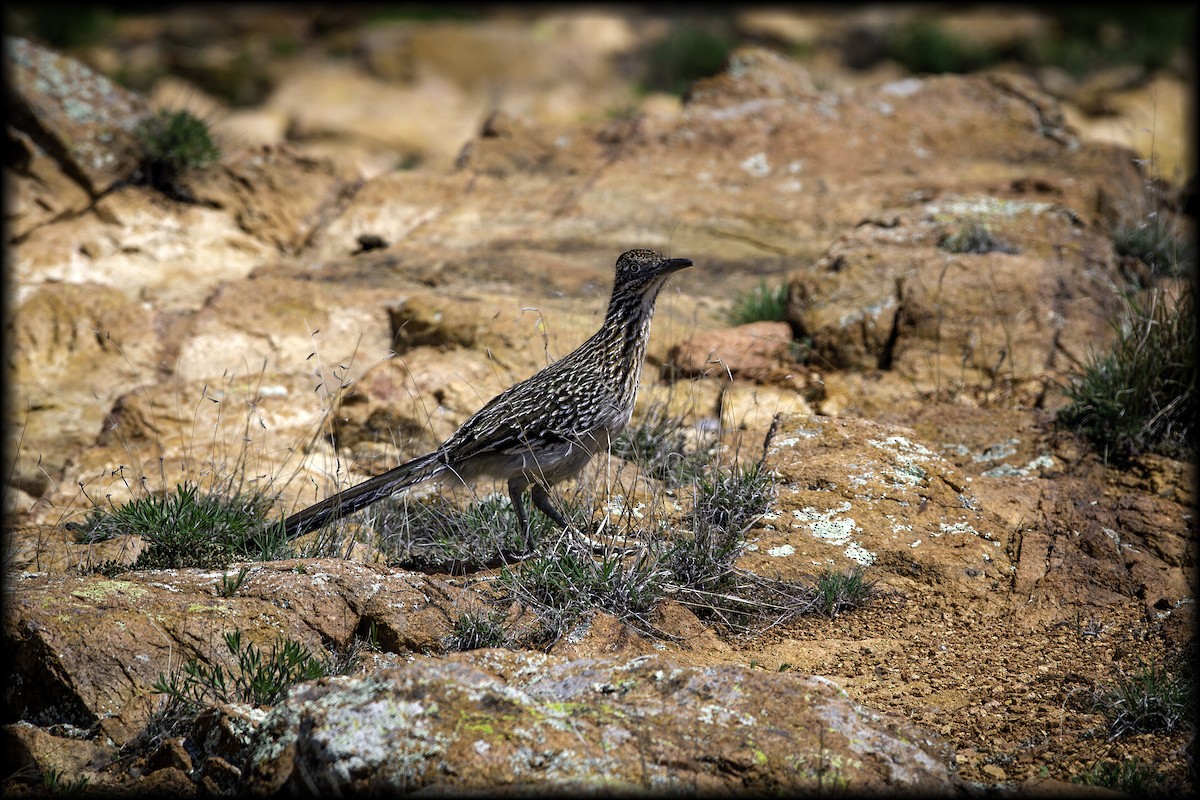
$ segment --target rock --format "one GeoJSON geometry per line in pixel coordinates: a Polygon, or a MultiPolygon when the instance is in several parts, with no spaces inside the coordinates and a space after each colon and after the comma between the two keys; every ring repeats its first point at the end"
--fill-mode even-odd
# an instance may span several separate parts
{"type": "Polygon", "coordinates": [[[793,276],[789,289],[788,318],[801,337],[811,338],[811,363],[840,370],[894,370],[928,396],[1020,390],[1031,382],[1033,393],[1042,393],[1042,381],[1063,381],[1099,342],[1108,341],[1116,309],[1114,288],[1122,282],[1108,239],[1083,226],[1077,216],[1062,206],[984,196],[949,197],[898,213],[876,215],[839,239],[813,268],[793,276]]]}
{"type": "Polygon", "coordinates": [[[184,341],[180,344],[176,371],[184,381],[214,381],[219,376],[239,375],[241,381],[252,381],[260,372],[270,376],[307,377],[307,393],[319,387],[330,395],[343,383],[356,378],[391,352],[386,306],[396,298],[396,292],[349,284],[315,292],[311,280],[299,277],[282,278],[265,275],[242,280],[229,280],[219,287],[192,318],[184,341]]]}
{"type": "Polygon", "coordinates": [[[0,752],[9,772],[29,774],[41,781],[49,781],[52,775],[58,775],[66,782],[75,782],[84,777],[90,785],[96,781],[98,772],[109,764],[116,755],[116,748],[111,745],[80,738],[81,730],[70,731],[76,736],[54,735],[25,721],[0,726],[0,752]]]}
{"type": "Polygon", "coordinates": [[[360,188],[360,176],[327,159],[305,155],[286,145],[247,147],[229,154],[218,166],[190,176],[190,189],[205,203],[225,210],[243,232],[274,248],[270,253],[290,256],[303,250],[319,229],[337,215],[337,209],[360,188]]]}
{"type": "MultiPolygon", "coordinates": [[[[574,628],[553,644],[549,651],[552,655],[572,660],[596,658],[633,658],[655,651],[655,641],[644,631],[640,632],[615,616],[597,608],[586,615],[574,628]]],[[[716,653],[732,655],[732,649],[723,641],[687,607],[673,600],[663,599],[648,617],[659,639],[668,639],[679,646],[679,652],[671,655],[681,664],[704,663],[705,658],[716,653]]]]}
{"type": "Polygon", "coordinates": [[[972,12],[939,14],[935,23],[940,30],[964,47],[996,53],[1003,53],[1024,46],[1030,41],[1048,36],[1055,23],[1042,11],[1014,8],[994,11],[981,8],[972,12]]]}
{"type": "Polygon", "coordinates": [[[206,206],[169,201],[148,187],[124,187],[97,200],[92,213],[60,219],[32,231],[17,253],[13,268],[25,285],[55,282],[74,284],[90,283],[113,287],[137,302],[153,304],[158,311],[189,311],[200,307],[210,291],[222,282],[246,276],[258,262],[274,253],[273,247],[245,233],[230,213],[206,206]]]}
{"type": "Polygon", "coordinates": [[[362,34],[362,48],[369,70],[387,80],[411,87],[446,84],[469,97],[486,97],[490,108],[497,108],[544,122],[573,122],[591,115],[596,108],[623,109],[635,101],[630,83],[618,79],[621,61],[640,45],[644,35],[627,16],[600,9],[573,10],[569,13],[553,10],[534,12],[529,19],[439,20],[418,24],[406,21],[374,24],[362,34]]]}
{"type": "Polygon", "coordinates": [[[95,198],[132,175],[142,154],[135,131],[150,109],[142,97],[125,89],[80,63],[21,38],[5,36],[5,58],[11,77],[11,104],[8,124],[21,130],[56,161],[61,169],[95,198]]]}
{"type": "Polygon", "coordinates": [[[450,347],[473,347],[481,332],[484,307],[481,303],[463,298],[451,298],[427,295],[416,295],[403,299],[397,304],[388,308],[389,323],[393,332],[394,348],[399,355],[414,347],[424,345],[446,349],[450,347]]]}
{"type": "Polygon", "coordinates": [[[240,630],[244,641],[268,650],[280,634],[297,641],[322,658],[329,650],[347,647],[357,632],[374,626],[380,645],[390,651],[440,651],[452,624],[448,615],[466,599],[464,592],[435,578],[340,560],[303,560],[253,564],[235,595],[226,598],[218,592],[223,573],[192,570],[128,573],[115,577],[41,574],[20,577],[20,590],[6,606],[3,633],[5,645],[15,650],[11,683],[21,690],[4,696],[4,716],[44,725],[67,723],[86,730],[94,726],[120,746],[140,732],[159,701],[152,684],[191,658],[233,670],[233,658],[221,641],[225,632],[240,630]],[[136,653],[136,658],[111,659],[110,653],[136,653]]]}
{"type": "Polygon", "coordinates": [[[997,782],[1003,782],[1009,779],[1004,769],[994,764],[987,764],[982,767],[982,771],[991,779],[997,782]]]}
{"type": "MultiPolygon", "coordinates": [[[[494,368],[483,355],[470,351],[434,355],[424,347],[413,352],[411,359],[396,358],[383,362],[370,370],[340,398],[332,429],[339,447],[353,447],[362,442],[374,442],[397,448],[404,460],[429,452],[452,434],[463,421],[503,388],[495,378],[494,368]]],[[[380,465],[387,469],[397,464],[380,465]]]]}
{"type": "MultiPolygon", "coordinates": [[[[1135,150],[1147,164],[1149,174],[1166,179],[1177,185],[1183,185],[1196,168],[1194,155],[1186,144],[1187,139],[1170,135],[1170,131],[1187,129],[1187,82],[1179,77],[1160,72],[1132,87],[1105,94],[1091,102],[1101,102],[1106,108],[1103,114],[1086,113],[1070,102],[1064,104],[1064,113],[1068,122],[1090,141],[1112,143],[1135,150]]],[[[1148,213],[1150,209],[1140,209],[1140,214],[1148,213]]]]}
{"type": "Polygon", "coordinates": [[[43,492],[49,487],[43,476],[57,482],[73,449],[91,444],[101,430],[107,407],[133,383],[158,371],[159,343],[146,333],[157,329],[161,316],[113,288],[84,283],[51,283],[31,288],[15,303],[11,338],[13,350],[9,368],[15,386],[12,409],[20,428],[19,448],[14,451],[16,470],[15,483],[43,492]]]}
{"type": "Polygon", "coordinates": [[[943,749],[930,735],[852,704],[830,681],[792,674],[770,674],[733,666],[701,668],[679,667],[660,655],[630,659],[572,660],[500,650],[480,650],[442,660],[418,658],[406,665],[360,678],[325,680],[299,688],[265,718],[249,755],[246,782],[239,787],[259,795],[310,788],[321,792],[460,791],[531,788],[586,789],[600,785],[627,790],[814,790],[828,781],[866,791],[951,792],[953,784],[943,749]]]}
{"type": "Polygon", "coordinates": [[[12,156],[5,166],[5,199],[7,203],[6,220],[8,236],[21,240],[38,227],[63,216],[83,213],[92,201],[90,195],[67,173],[59,162],[49,156],[36,142],[22,131],[9,129],[12,156]]]}
{"type": "Polygon", "coordinates": [[[445,79],[429,78],[411,86],[400,86],[364,74],[349,64],[305,63],[285,74],[264,105],[270,111],[289,118],[289,137],[305,145],[334,139],[342,153],[348,142],[363,144],[362,155],[352,161],[364,178],[387,173],[409,158],[435,169],[445,169],[475,132],[488,110],[482,98],[470,95],[445,79]]]}
{"type": "Polygon", "coordinates": [[[668,353],[668,369],[674,371],[681,377],[723,376],[730,380],[741,379],[768,383],[774,376],[779,376],[794,364],[793,340],[790,326],[782,322],[757,322],[726,329],[699,333],[673,346],[668,353]]]}
{"type": "Polygon", "coordinates": [[[321,438],[322,425],[334,404],[313,389],[318,378],[260,371],[240,374],[231,368],[225,380],[152,385],[122,395],[113,402],[91,445],[77,450],[61,469],[62,480],[43,497],[56,522],[64,521],[67,511],[86,512],[97,504],[118,506],[149,492],[169,491],[188,481],[207,493],[257,495],[287,507],[294,494],[326,474],[325,467],[336,459],[321,438]],[[279,477],[285,473],[293,478],[285,485],[279,477]],[[304,465],[294,462],[306,456],[304,465]]]}
{"type": "Polygon", "coordinates": [[[643,372],[644,380],[636,401],[632,424],[638,424],[649,419],[667,420],[678,419],[685,425],[715,427],[721,410],[722,396],[729,385],[727,381],[720,379],[706,379],[683,382],[647,381],[643,372]]]}
{"type": "Polygon", "coordinates": [[[752,36],[765,38],[781,42],[796,48],[813,47],[817,45],[823,32],[820,20],[814,20],[812,16],[791,10],[778,8],[741,10],[736,21],[739,29],[752,36]]]}
{"type": "MultiPolygon", "coordinates": [[[[77,543],[75,534],[63,527],[64,523],[81,521],[83,514],[73,515],[70,510],[58,507],[52,496],[40,501],[31,517],[41,524],[30,524],[30,520],[9,530],[5,543],[5,553],[8,568],[13,574],[28,573],[41,574],[91,570],[107,563],[131,565],[147,546],[141,536],[124,536],[93,543],[77,543]]],[[[95,500],[103,502],[105,498],[97,496],[95,500]]]]}
{"type": "Polygon", "coordinates": [[[951,592],[957,596],[981,596],[1005,591],[1011,579],[1011,528],[978,501],[967,479],[942,457],[921,442],[911,430],[850,418],[784,417],[769,446],[764,466],[778,476],[778,501],[753,540],[757,547],[738,561],[754,573],[797,579],[819,565],[840,569],[872,567],[886,571],[892,584],[914,592],[951,592]]]}
{"type": "Polygon", "coordinates": [[[1054,480],[1038,481],[1038,491],[1032,495],[1032,514],[1022,521],[1018,537],[1020,559],[1015,566],[1013,592],[1028,599],[1027,616],[1053,614],[1064,606],[1104,609],[1127,598],[1139,600],[1150,615],[1169,607],[1190,592],[1190,575],[1194,565],[1194,522],[1187,521],[1183,506],[1166,499],[1132,495],[1102,479],[1099,492],[1095,481],[1072,476],[1056,476],[1054,480]]]}
{"type": "Polygon", "coordinates": [[[1091,785],[1040,777],[1030,777],[1016,787],[1017,796],[1033,796],[1045,798],[1091,798],[1095,800],[1117,800],[1128,795],[1117,789],[1096,785],[1091,785]]]}
{"type": "Polygon", "coordinates": [[[767,99],[798,99],[815,95],[816,88],[807,71],[794,61],[769,49],[757,47],[742,47],[731,53],[726,70],[717,76],[695,82],[687,92],[688,105],[715,107],[727,106],[734,102],[767,99]]]}
{"type": "MultiPolygon", "coordinates": [[[[10,484],[5,489],[3,501],[4,503],[3,512],[5,519],[11,519],[16,516],[29,514],[33,509],[37,501],[36,498],[27,493],[17,486],[10,484]]],[[[23,476],[15,475],[16,482],[21,482],[23,476]]]]}
{"type": "Polygon", "coordinates": [[[440,269],[448,258],[446,241],[437,242],[443,247],[431,252],[425,252],[412,246],[411,236],[442,217],[456,203],[455,196],[465,188],[465,181],[442,175],[403,171],[390,171],[367,181],[346,196],[344,209],[330,209],[330,216],[306,244],[306,257],[315,265],[326,268],[329,264],[354,253],[360,248],[359,240],[362,235],[375,236],[392,245],[403,243],[405,247],[386,255],[391,271],[400,270],[407,278],[424,282],[426,287],[436,280],[440,269]]]}
{"type": "Polygon", "coordinates": [[[722,428],[727,431],[751,431],[758,435],[764,435],[777,415],[805,417],[813,413],[813,409],[805,394],[793,389],[770,386],[747,385],[739,382],[727,384],[720,397],[720,416],[722,428]]]}

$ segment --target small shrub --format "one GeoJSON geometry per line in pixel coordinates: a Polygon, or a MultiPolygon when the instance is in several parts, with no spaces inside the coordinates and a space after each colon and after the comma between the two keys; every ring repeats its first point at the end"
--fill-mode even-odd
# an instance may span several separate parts
{"type": "Polygon", "coordinates": [[[1142,764],[1136,759],[1127,759],[1120,762],[1097,761],[1088,772],[1072,776],[1071,783],[1109,788],[1133,797],[1156,795],[1161,793],[1166,786],[1163,775],[1147,765],[1142,764]]]}
{"type": "Polygon", "coordinates": [[[493,647],[507,647],[510,643],[510,637],[504,626],[505,614],[501,611],[475,611],[462,614],[456,619],[447,644],[449,649],[455,651],[465,651],[493,647]]]}
{"type": "MultiPolygon", "coordinates": [[[[517,523],[516,514],[509,497],[497,494],[484,497],[463,507],[440,495],[414,501],[403,499],[384,502],[376,526],[382,531],[381,546],[391,565],[428,571],[451,572],[473,571],[501,565],[526,552],[526,544],[517,523]]],[[[533,545],[558,532],[555,524],[535,508],[529,507],[531,536],[533,545]]],[[[569,504],[559,509],[569,519],[582,528],[586,515],[582,508],[569,504]]]]}
{"type": "Polygon", "coordinates": [[[210,568],[223,566],[231,560],[271,560],[288,557],[291,550],[281,530],[266,521],[271,502],[261,495],[236,495],[229,497],[201,493],[194,484],[186,482],[177,486],[173,492],[139,497],[117,508],[94,507],[81,523],[69,524],[80,542],[95,542],[126,534],[141,535],[149,545],[127,569],[168,569],[192,567],[210,568]]]}
{"type": "Polygon", "coordinates": [[[1195,262],[1196,253],[1193,242],[1179,227],[1168,220],[1164,214],[1150,214],[1146,221],[1136,224],[1120,224],[1112,233],[1114,248],[1118,255],[1136,257],[1150,268],[1153,277],[1186,277],[1186,272],[1195,262]]]}
{"type": "Polygon", "coordinates": [[[218,591],[219,595],[223,597],[233,597],[244,583],[249,571],[248,567],[242,567],[235,575],[223,574],[221,578],[221,584],[218,591]]]}
{"type": "Polygon", "coordinates": [[[750,466],[742,466],[736,462],[730,468],[722,468],[713,463],[713,450],[703,472],[693,480],[693,506],[687,518],[690,531],[652,538],[649,546],[658,553],[658,561],[668,573],[668,592],[672,598],[692,609],[699,617],[713,622],[731,631],[748,631],[759,625],[779,625],[810,612],[815,601],[812,588],[794,582],[761,577],[737,567],[736,562],[745,550],[744,533],[751,523],[765,512],[774,496],[773,480],[764,467],[766,455],[777,426],[776,419],[763,440],[762,457],[750,466]]]}
{"type": "Polygon", "coordinates": [[[1112,688],[1101,695],[1096,706],[1107,717],[1111,736],[1116,738],[1129,733],[1148,732],[1169,732],[1192,720],[1192,712],[1190,683],[1186,678],[1168,670],[1164,664],[1157,662],[1141,665],[1131,673],[1122,673],[1112,688]]]}
{"type": "Polygon", "coordinates": [[[719,471],[697,479],[694,503],[694,513],[701,524],[714,526],[724,530],[741,532],[766,511],[774,495],[773,481],[763,468],[761,461],[745,467],[734,464],[728,471],[719,471]]]}
{"type": "Polygon", "coordinates": [[[613,552],[597,558],[567,550],[527,561],[514,568],[505,567],[500,573],[500,584],[512,598],[532,609],[541,620],[546,638],[553,642],[570,630],[591,609],[601,609],[647,632],[653,630],[646,616],[662,597],[665,572],[656,559],[645,550],[628,560],[613,552]]]}
{"type": "Polygon", "coordinates": [[[763,279],[757,287],[749,291],[736,294],[731,308],[727,313],[727,320],[734,325],[739,325],[762,321],[785,321],[787,317],[788,289],[786,281],[772,287],[763,279]]]}
{"type": "Polygon", "coordinates": [[[708,524],[701,524],[693,532],[675,537],[667,543],[662,562],[676,584],[687,589],[711,592],[719,592],[731,589],[736,582],[734,563],[746,546],[740,531],[708,524]]]}
{"type": "Polygon", "coordinates": [[[63,795],[83,795],[89,784],[89,778],[85,775],[81,775],[73,779],[67,779],[63,771],[53,766],[48,768],[42,777],[42,787],[47,793],[63,795]]]}
{"type": "Polygon", "coordinates": [[[848,572],[840,572],[828,569],[817,576],[815,583],[817,598],[817,607],[830,617],[834,618],[843,611],[862,607],[875,593],[875,580],[866,580],[864,570],[856,568],[848,572]]]}
{"type": "Polygon", "coordinates": [[[889,55],[912,73],[969,73],[996,62],[998,54],[977,44],[960,40],[949,33],[935,21],[927,19],[917,19],[897,27],[889,36],[886,44],[889,55]]]}
{"type": "Polygon", "coordinates": [[[648,476],[665,482],[668,488],[676,488],[702,474],[715,452],[715,443],[689,448],[688,436],[681,419],[668,415],[664,409],[655,406],[641,420],[628,426],[610,445],[610,452],[614,455],[640,465],[648,476]]]}
{"type": "Polygon", "coordinates": [[[143,150],[139,166],[139,182],[151,185],[174,199],[188,201],[194,200],[180,182],[187,172],[205,167],[217,161],[221,154],[210,134],[206,123],[188,111],[163,109],[156,112],[143,121],[136,131],[137,139],[143,150]]]}
{"type": "Polygon", "coordinates": [[[651,46],[642,85],[645,91],[659,91],[682,95],[694,81],[720,73],[734,45],[733,40],[715,26],[691,22],[682,22],[674,25],[666,35],[651,46]]]}
{"type": "Polygon", "coordinates": [[[1092,355],[1083,370],[1073,375],[1066,392],[1072,402],[1057,412],[1057,424],[1080,432],[1108,458],[1124,459],[1147,451],[1185,460],[1194,459],[1193,433],[1197,410],[1196,322],[1192,289],[1186,286],[1174,297],[1162,292],[1152,292],[1148,301],[1127,300],[1125,319],[1120,323],[1115,343],[1107,354],[1092,355]]]}
{"type": "Polygon", "coordinates": [[[697,617],[720,627],[734,635],[746,635],[787,623],[814,612],[817,600],[812,588],[802,583],[760,576],[734,566],[730,563],[722,570],[711,570],[682,576],[694,581],[707,578],[707,583],[701,581],[689,584],[670,584],[669,589],[670,596],[693,611],[697,617]]]}
{"type": "Polygon", "coordinates": [[[280,635],[267,654],[252,643],[243,644],[241,630],[225,633],[224,640],[229,651],[236,658],[236,669],[227,671],[218,664],[211,666],[192,658],[178,671],[168,676],[161,673],[153,687],[155,691],[166,695],[170,704],[174,704],[186,714],[192,716],[210,705],[236,702],[264,706],[274,705],[284,698],[291,687],[303,681],[314,680],[329,674],[329,662],[315,656],[299,642],[280,635]]]}
{"type": "Polygon", "coordinates": [[[945,233],[939,238],[938,247],[946,252],[966,254],[984,254],[992,252],[1017,253],[1016,248],[993,237],[987,225],[976,221],[968,221],[951,233],[945,233]]]}
{"type": "Polygon", "coordinates": [[[250,642],[243,647],[240,629],[225,633],[224,639],[227,649],[236,658],[237,668],[228,671],[219,665],[210,666],[196,659],[189,659],[181,668],[168,675],[161,673],[153,686],[153,690],[166,696],[166,703],[156,710],[141,733],[122,748],[125,753],[148,752],[166,739],[183,734],[201,711],[214,705],[235,702],[268,705],[279,703],[294,684],[334,674],[333,663],[312,655],[302,644],[280,635],[267,654],[250,642]]]}
{"type": "Polygon", "coordinates": [[[750,632],[761,626],[779,625],[809,613],[813,607],[814,595],[810,588],[798,583],[759,576],[737,567],[735,563],[746,547],[741,529],[723,529],[714,525],[699,522],[693,517],[694,530],[657,544],[662,550],[661,563],[669,573],[668,592],[673,599],[688,607],[700,618],[720,626],[731,632],[750,632]]]}

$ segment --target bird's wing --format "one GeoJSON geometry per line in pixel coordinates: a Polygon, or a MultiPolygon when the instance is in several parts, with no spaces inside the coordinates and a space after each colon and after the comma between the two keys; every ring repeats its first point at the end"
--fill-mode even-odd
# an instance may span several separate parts
{"type": "Polygon", "coordinates": [[[476,430],[466,431],[460,429],[443,447],[444,457],[450,463],[458,463],[486,453],[503,454],[513,454],[552,447],[574,441],[578,438],[578,433],[547,427],[541,424],[532,426],[521,425],[519,421],[505,421],[476,430]]]}
{"type": "Polygon", "coordinates": [[[548,397],[541,403],[518,407],[505,403],[486,406],[465,422],[440,448],[446,463],[457,463],[485,453],[512,455],[568,445],[586,445],[596,430],[609,428],[618,415],[613,402],[606,397],[593,398],[591,403],[581,406],[574,398],[548,397]]]}

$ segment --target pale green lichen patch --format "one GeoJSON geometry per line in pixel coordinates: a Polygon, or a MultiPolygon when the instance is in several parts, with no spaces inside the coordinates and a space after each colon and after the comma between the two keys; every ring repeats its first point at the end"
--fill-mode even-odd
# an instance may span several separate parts
{"type": "Polygon", "coordinates": [[[142,598],[148,594],[148,590],[142,586],[128,581],[114,580],[109,579],[97,581],[87,586],[76,589],[71,592],[72,596],[91,602],[100,602],[114,595],[125,595],[135,600],[142,598]]]}
{"type": "Polygon", "coordinates": [[[187,613],[192,614],[192,613],[213,612],[225,616],[230,615],[230,610],[227,605],[223,603],[211,604],[198,602],[190,604],[187,608],[187,613]]]}
{"type": "Polygon", "coordinates": [[[854,518],[837,516],[851,509],[851,503],[847,501],[832,509],[822,512],[811,506],[800,509],[792,509],[795,521],[792,526],[807,525],[813,537],[835,546],[842,547],[845,556],[863,565],[869,565],[875,562],[875,554],[853,541],[854,535],[864,532],[854,518]]]}
{"type": "Polygon", "coordinates": [[[1060,207],[1053,203],[1000,198],[989,196],[954,198],[927,204],[926,209],[935,221],[945,222],[966,218],[994,217],[999,218],[1011,218],[1021,215],[1035,216],[1060,207]]]}

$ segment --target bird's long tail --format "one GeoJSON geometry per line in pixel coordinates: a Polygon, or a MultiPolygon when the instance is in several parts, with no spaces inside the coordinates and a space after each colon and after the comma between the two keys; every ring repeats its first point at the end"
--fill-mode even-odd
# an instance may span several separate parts
{"type": "Polygon", "coordinates": [[[283,523],[287,538],[291,539],[317,529],[368,506],[396,492],[432,478],[448,468],[440,459],[437,451],[400,465],[386,472],[329,497],[288,516],[283,523]]]}

